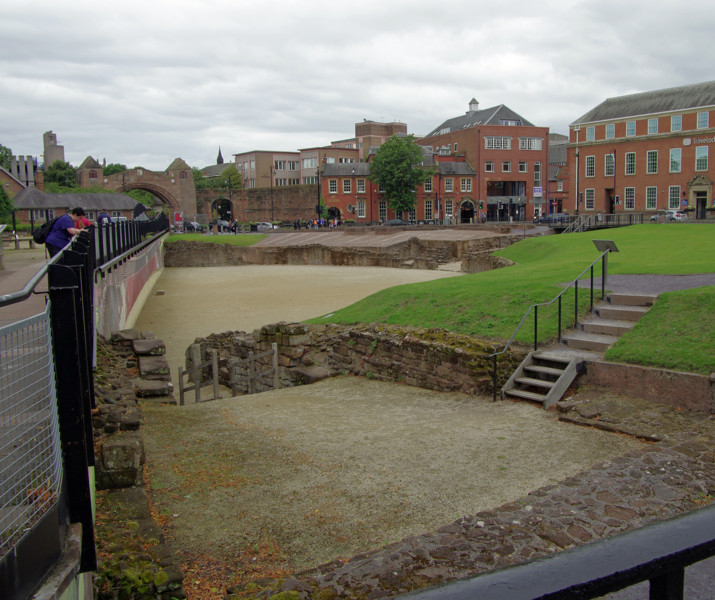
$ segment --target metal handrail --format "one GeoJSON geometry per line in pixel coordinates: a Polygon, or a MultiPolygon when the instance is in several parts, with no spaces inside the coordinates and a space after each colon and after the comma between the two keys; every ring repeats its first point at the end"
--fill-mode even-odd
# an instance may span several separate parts
{"type": "MultiPolygon", "coordinates": [[[[551,301],[533,304],[529,307],[504,347],[501,351],[490,354],[486,357],[493,360],[492,383],[493,381],[493,398],[496,402],[497,372],[497,357],[505,353],[508,349],[533,309],[534,313],[534,350],[538,349],[538,308],[551,305],[558,300],[558,340],[561,341],[562,318],[562,297],[573,285],[575,292],[574,327],[578,326],[578,282],[587,271],[590,271],[590,311],[593,312],[593,300],[594,278],[593,269],[595,264],[604,259],[610,251],[610,249],[604,251],[557,295],[551,301]]],[[[601,277],[601,298],[605,297],[605,276],[601,277]]]]}

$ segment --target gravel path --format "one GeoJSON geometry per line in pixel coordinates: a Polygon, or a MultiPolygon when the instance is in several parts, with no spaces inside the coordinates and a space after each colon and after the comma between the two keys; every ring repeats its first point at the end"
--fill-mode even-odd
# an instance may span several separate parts
{"type": "MultiPolygon", "coordinates": [[[[614,274],[608,275],[607,287],[614,292],[621,293],[632,293],[657,295],[664,292],[689,289],[707,286],[715,285],[715,273],[707,274],[679,275],[628,275],[614,274]]],[[[598,277],[594,279],[594,284],[600,287],[602,278],[598,277]]]]}

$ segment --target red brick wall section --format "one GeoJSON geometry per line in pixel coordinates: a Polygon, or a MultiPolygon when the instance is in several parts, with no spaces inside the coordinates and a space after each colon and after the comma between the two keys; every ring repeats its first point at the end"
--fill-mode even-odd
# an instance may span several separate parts
{"type": "Polygon", "coordinates": [[[627,396],[631,396],[707,414],[715,414],[715,377],[668,370],[605,362],[587,362],[587,373],[578,377],[576,383],[580,385],[591,385],[605,387],[613,391],[627,396]]]}

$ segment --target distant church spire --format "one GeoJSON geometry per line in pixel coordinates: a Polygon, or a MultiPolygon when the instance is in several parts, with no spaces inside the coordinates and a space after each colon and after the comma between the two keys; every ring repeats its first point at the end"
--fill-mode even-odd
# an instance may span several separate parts
{"type": "Polygon", "coordinates": [[[220,146],[217,158],[217,164],[223,164],[224,162],[224,160],[222,156],[220,146]]]}

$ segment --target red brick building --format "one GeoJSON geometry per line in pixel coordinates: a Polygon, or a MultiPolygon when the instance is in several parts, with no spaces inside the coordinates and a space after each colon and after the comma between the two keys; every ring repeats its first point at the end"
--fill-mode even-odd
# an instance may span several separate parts
{"type": "Polygon", "coordinates": [[[706,218],[706,209],[713,206],[713,181],[715,177],[715,164],[709,160],[709,148],[715,146],[715,81],[612,98],[607,99],[570,125],[569,166],[569,185],[572,195],[567,204],[570,211],[586,213],[653,213],[659,209],[686,209],[692,211],[691,218],[706,218]]]}
{"type": "Polygon", "coordinates": [[[469,222],[478,217],[478,203],[474,194],[476,174],[464,157],[442,156],[433,153],[431,148],[423,148],[425,167],[434,169],[436,173],[422,185],[417,187],[415,209],[409,213],[398,214],[390,208],[385,194],[378,189],[378,184],[369,180],[370,162],[361,162],[346,164],[325,164],[321,173],[321,197],[332,218],[366,225],[385,222],[394,219],[402,219],[415,222],[438,223],[448,223],[469,222]]]}
{"type": "Polygon", "coordinates": [[[463,156],[476,172],[476,180],[473,195],[486,211],[489,220],[531,220],[534,215],[545,211],[548,157],[548,128],[535,126],[504,105],[481,110],[477,101],[473,98],[465,115],[447,120],[419,141],[420,145],[432,145],[440,155],[463,156]]]}

